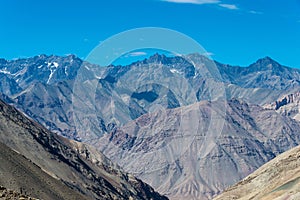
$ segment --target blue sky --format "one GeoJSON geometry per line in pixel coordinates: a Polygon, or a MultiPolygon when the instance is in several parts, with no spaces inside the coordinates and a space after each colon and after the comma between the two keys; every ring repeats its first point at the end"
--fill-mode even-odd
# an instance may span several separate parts
{"type": "Polygon", "coordinates": [[[134,28],[147,27],[161,27],[176,30],[191,37],[201,44],[212,56],[215,60],[229,64],[246,66],[264,56],[270,56],[284,65],[300,68],[300,0],[203,0],[83,0],[54,0],[50,1],[36,0],[1,0],[0,5],[0,57],[8,59],[23,57],[29,57],[40,54],[54,54],[58,55],[75,54],[84,59],[94,47],[112,35],[134,28]]]}

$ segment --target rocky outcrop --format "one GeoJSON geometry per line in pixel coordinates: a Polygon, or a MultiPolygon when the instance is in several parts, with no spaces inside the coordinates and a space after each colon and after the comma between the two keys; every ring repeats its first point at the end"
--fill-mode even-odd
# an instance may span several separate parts
{"type": "Polygon", "coordinates": [[[272,103],[264,105],[265,108],[270,109],[277,110],[275,111],[283,115],[288,116],[299,121],[300,121],[300,92],[294,92],[296,93],[287,94],[280,98],[276,101],[272,103]]]}
{"type": "Polygon", "coordinates": [[[34,198],[28,196],[12,190],[6,188],[2,186],[0,186],[0,199],[11,200],[36,200],[38,199],[34,198]]]}

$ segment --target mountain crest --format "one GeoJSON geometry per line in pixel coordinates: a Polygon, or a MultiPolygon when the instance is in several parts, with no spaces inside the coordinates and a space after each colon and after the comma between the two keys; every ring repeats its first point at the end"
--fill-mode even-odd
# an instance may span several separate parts
{"type": "Polygon", "coordinates": [[[254,64],[250,65],[250,67],[253,67],[257,69],[264,69],[268,70],[270,69],[282,67],[281,65],[270,57],[268,56],[265,57],[257,60],[254,64]]]}
{"type": "Polygon", "coordinates": [[[168,57],[167,57],[163,54],[156,53],[154,54],[147,59],[143,60],[146,61],[143,63],[159,63],[164,64],[168,63],[168,57]]]}

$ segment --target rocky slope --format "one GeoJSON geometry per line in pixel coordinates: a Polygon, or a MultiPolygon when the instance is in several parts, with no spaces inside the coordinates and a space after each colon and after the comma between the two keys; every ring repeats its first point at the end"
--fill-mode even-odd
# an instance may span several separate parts
{"type": "Polygon", "coordinates": [[[167,199],[157,193],[149,186],[133,176],[126,173],[103,155],[87,145],[72,141],[66,139],[50,132],[39,124],[27,118],[14,108],[0,101],[0,138],[1,144],[0,180],[0,184],[15,191],[19,191],[33,197],[45,199],[167,199]]]}
{"type": "Polygon", "coordinates": [[[67,187],[63,182],[56,179],[45,172],[39,167],[22,155],[14,151],[10,148],[4,144],[0,142],[0,149],[1,153],[0,158],[0,172],[1,174],[0,185],[4,185],[9,188],[12,188],[16,191],[12,192],[3,188],[2,194],[3,198],[8,199],[17,199],[18,196],[23,195],[29,194],[34,197],[37,197],[41,199],[54,199],[52,200],[61,199],[88,199],[78,192],[67,187]]]}
{"type": "Polygon", "coordinates": [[[20,194],[20,193],[6,188],[2,186],[0,186],[0,199],[3,200],[36,200],[38,199],[34,198],[28,196],[24,194],[20,194]]]}
{"type": "Polygon", "coordinates": [[[293,200],[300,199],[300,146],[298,146],[278,156],[269,162],[265,164],[257,170],[238,183],[233,186],[229,188],[222,194],[215,198],[215,200],[233,200],[231,199],[246,200],[250,199],[257,200],[273,200],[288,199],[293,200]]]}
{"type": "Polygon", "coordinates": [[[130,172],[135,174],[162,193],[167,195],[172,199],[210,199],[224,189],[240,180],[280,153],[290,149],[300,143],[300,124],[295,121],[272,110],[268,110],[256,105],[250,105],[245,102],[237,100],[232,100],[227,103],[222,101],[210,102],[203,101],[189,106],[166,110],[144,115],[103,137],[93,144],[100,149],[106,155],[130,172]]]}

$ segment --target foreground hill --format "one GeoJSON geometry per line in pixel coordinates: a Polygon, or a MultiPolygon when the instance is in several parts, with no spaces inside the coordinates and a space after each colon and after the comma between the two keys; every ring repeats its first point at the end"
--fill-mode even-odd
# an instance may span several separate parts
{"type": "Polygon", "coordinates": [[[161,196],[157,193],[149,186],[131,175],[126,173],[104,156],[88,146],[74,141],[70,141],[54,134],[35,122],[29,119],[12,107],[0,100],[0,140],[1,144],[0,181],[0,185],[36,198],[47,199],[152,199],[168,199],[161,196]]]}
{"type": "Polygon", "coordinates": [[[241,181],[233,186],[229,188],[222,194],[215,198],[215,200],[230,200],[234,199],[241,200],[250,200],[248,199],[257,200],[295,200],[300,199],[300,145],[294,148],[284,153],[283,153],[264,165],[241,181]]]}
{"type": "Polygon", "coordinates": [[[14,188],[15,192],[12,193],[8,190],[3,189],[1,197],[5,197],[5,199],[12,199],[18,196],[28,194],[43,199],[51,199],[55,200],[62,199],[90,199],[85,197],[77,191],[72,189],[67,186],[61,181],[56,179],[45,172],[40,167],[33,163],[25,157],[18,153],[14,151],[3,143],[0,143],[0,171],[1,175],[0,180],[0,185],[4,185],[10,188],[14,188]]]}

